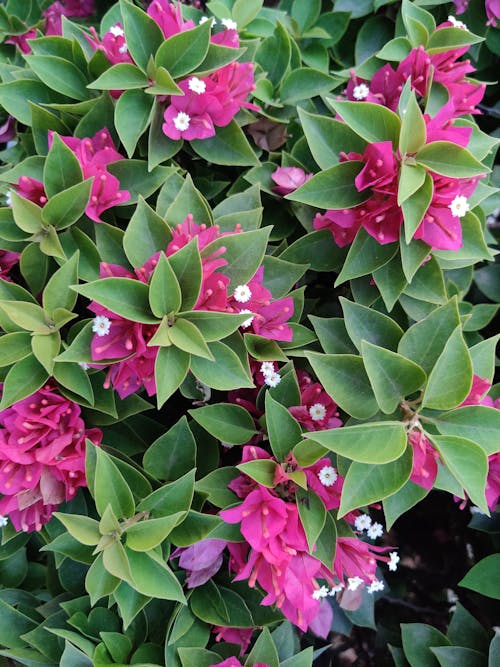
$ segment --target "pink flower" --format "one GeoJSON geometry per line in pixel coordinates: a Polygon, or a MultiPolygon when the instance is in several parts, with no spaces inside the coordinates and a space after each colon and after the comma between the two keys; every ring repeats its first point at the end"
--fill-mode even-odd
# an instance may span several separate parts
{"type": "Polygon", "coordinates": [[[486,498],[488,506],[491,511],[494,511],[500,498],[500,453],[489,455],[488,460],[488,472],[486,486],[486,498]]]}
{"type": "MultiPolygon", "coordinates": [[[[176,548],[169,558],[179,558],[179,567],[187,571],[186,584],[188,588],[193,588],[201,585],[205,583],[218,572],[222,564],[223,558],[223,552],[227,544],[225,540],[211,539],[205,539],[185,548],[176,548]]],[[[226,641],[232,641],[225,637],[226,641]]]]}
{"type": "Polygon", "coordinates": [[[46,20],[45,33],[48,36],[62,36],[62,16],[69,16],[61,2],[55,1],[42,13],[46,20]]]}
{"type": "Polygon", "coordinates": [[[134,62],[129,53],[123,29],[119,21],[107,31],[101,41],[94,27],[90,28],[92,38],[86,35],[88,41],[94,49],[102,51],[106,57],[112,64],[125,63],[132,63],[134,62]]]}
{"type": "Polygon", "coordinates": [[[302,185],[313,176],[311,174],[307,174],[301,169],[297,167],[279,167],[271,176],[272,180],[278,185],[272,187],[272,191],[283,196],[292,192],[302,185]]]}
{"type": "Polygon", "coordinates": [[[234,657],[230,657],[222,661],[222,662],[211,665],[208,667],[244,667],[238,659],[234,657]]]}
{"type": "Polygon", "coordinates": [[[486,25],[490,26],[497,27],[496,19],[500,19],[500,0],[485,0],[485,8],[488,20],[486,25]]]}
{"type": "Polygon", "coordinates": [[[333,619],[333,611],[331,606],[327,600],[320,600],[320,605],[319,610],[316,616],[309,625],[309,630],[321,638],[326,639],[332,627],[333,619]]]}
{"type": "Polygon", "coordinates": [[[469,0],[452,0],[455,5],[456,13],[458,15],[463,14],[467,9],[469,2],[469,0]]]}
{"type": "Polygon", "coordinates": [[[479,404],[489,405],[493,404],[492,400],[486,395],[491,387],[491,382],[474,374],[471,388],[468,395],[458,407],[461,407],[469,405],[481,405],[479,404]]]}
{"type": "Polygon", "coordinates": [[[4,41],[8,44],[13,44],[17,46],[23,54],[27,54],[31,53],[31,46],[29,45],[27,40],[34,39],[37,37],[37,33],[36,29],[32,28],[25,33],[20,35],[13,35],[9,37],[10,38],[4,41]]]}
{"type": "Polygon", "coordinates": [[[33,178],[26,176],[20,177],[16,188],[19,195],[33,202],[42,207],[48,202],[43,183],[33,178]]]}
{"type": "Polygon", "coordinates": [[[68,16],[81,17],[85,17],[91,15],[95,10],[95,4],[94,0],[63,0],[67,17],[68,16]]]}
{"type": "Polygon", "coordinates": [[[0,477],[0,492],[4,495],[0,502],[0,513],[9,515],[16,530],[30,531],[38,529],[51,518],[52,513],[60,503],[74,497],[78,488],[86,485],[85,474],[85,438],[89,439],[96,445],[100,444],[102,436],[100,429],[86,429],[80,414],[80,406],[58,394],[55,386],[48,384],[35,393],[0,412],[0,477]]]}
{"type": "Polygon", "coordinates": [[[172,95],[170,99],[171,103],[166,109],[164,115],[165,122],[162,126],[164,134],[174,140],[185,139],[189,141],[195,139],[205,139],[216,135],[212,116],[220,109],[220,105],[216,98],[206,91],[207,81],[193,77],[191,78],[180,82],[179,86],[185,95],[172,95]],[[206,92],[198,92],[192,89],[195,78],[198,84],[198,89],[206,92]]]}
{"type": "Polygon", "coordinates": [[[19,262],[20,257],[20,253],[4,250],[0,250],[0,278],[4,280],[11,281],[9,274],[10,270],[19,262]]]}
{"type": "Polygon", "coordinates": [[[4,123],[0,125],[0,143],[4,143],[8,142],[13,139],[16,135],[16,120],[12,115],[8,115],[4,123]]]}
{"type": "Polygon", "coordinates": [[[311,431],[321,430],[335,428],[342,426],[342,422],[339,418],[338,406],[324,389],[320,383],[313,383],[310,377],[304,373],[300,379],[301,401],[301,405],[290,407],[289,411],[306,430],[311,431]]]}
{"type": "Polygon", "coordinates": [[[167,0],[152,0],[147,10],[147,14],[156,22],[162,31],[166,39],[180,32],[192,29],[196,26],[192,20],[184,21],[182,17],[180,2],[176,6],[167,0]]]}
{"type": "Polygon", "coordinates": [[[357,538],[350,538],[338,537],[334,563],[334,572],[341,583],[346,579],[358,577],[366,584],[371,583],[376,577],[377,560],[385,562],[389,562],[391,558],[381,555],[384,552],[394,549],[394,547],[378,547],[367,543],[357,538]]]}
{"type": "Polygon", "coordinates": [[[243,655],[247,650],[251,640],[254,630],[253,628],[236,628],[221,626],[214,626],[212,632],[216,634],[215,638],[217,642],[223,641],[234,644],[238,644],[241,646],[240,655],[243,655]]]}
{"type": "Polygon", "coordinates": [[[360,192],[368,188],[382,194],[393,195],[398,172],[398,163],[395,158],[391,141],[386,141],[370,144],[366,147],[365,151],[361,158],[365,165],[359,174],[355,178],[356,189],[360,192]]]}
{"type": "Polygon", "coordinates": [[[410,481],[428,490],[432,489],[438,470],[437,462],[439,459],[439,455],[430,442],[421,431],[417,429],[412,429],[408,435],[408,440],[413,448],[413,463],[410,481]]]}

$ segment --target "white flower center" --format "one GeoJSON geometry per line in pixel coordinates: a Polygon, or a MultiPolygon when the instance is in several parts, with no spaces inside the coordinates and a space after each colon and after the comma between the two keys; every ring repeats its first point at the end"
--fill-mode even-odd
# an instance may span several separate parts
{"type": "Polygon", "coordinates": [[[370,539],[377,539],[377,538],[382,536],[384,529],[382,525],[380,523],[374,522],[367,530],[367,534],[370,539]]]}
{"type": "Polygon", "coordinates": [[[354,521],[355,526],[358,531],[368,530],[370,527],[372,522],[371,517],[367,514],[361,514],[360,516],[356,517],[355,522],[354,521]]]}
{"type": "Polygon", "coordinates": [[[128,52],[128,47],[126,43],[124,43],[118,50],[120,54],[124,54],[128,52]]]}
{"type": "Polygon", "coordinates": [[[360,84],[354,87],[353,92],[353,97],[357,100],[361,100],[365,99],[368,95],[369,93],[369,89],[367,85],[363,83],[360,84]]]}
{"type": "Polygon", "coordinates": [[[470,207],[466,197],[462,195],[457,195],[449,205],[449,207],[454,217],[464,217],[470,209],[470,207]]]}
{"type": "Polygon", "coordinates": [[[250,314],[251,316],[243,322],[240,326],[245,329],[249,327],[252,323],[254,318],[253,312],[248,309],[243,309],[238,313],[243,314],[250,314]]]}
{"type": "Polygon", "coordinates": [[[123,37],[125,33],[124,32],[122,28],[118,25],[113,25],[109,30],[110,33],[115,37],[123,37]]]}
{"type": "Polygon", "coordinates": [[[375,591],[376,592],[384,590],[384,584],[382,581],[374,580],[367,588],[367,592],[372,595],[375,591]]]}
{"type": "Polygon", "coordinates": [[[270,387],[273,388],[277,386],[280,382],[281,381],[281,377],[278,373],[274,372],[265,376],[265,384],[270,387]]]}
{"type": "Polygon", "coordinates": [[[8,523],[8,517],[1,515],[0,516],[0,527],[3,527],[7,525],[8,523]]]}
{"type": "Polygon", "coordinates": [[[400,560],[400,558],[397,553],[398,552],[390,552],[389,557],[390,555],[390,560],[388,564],[389,570],[391,571],[395,571],[397,570],[397,566],[400,560]]]}
{"type": "Polygon", "coordinates": [[[185,131],[189,128],[190,124],[190,117],[187,113],[180,111],[177,115],[173,120],[174,125],[177,130],[181,132],[185,131]]]}
{"type": "Polygon", "coordinates": [[[352,577],[348,578],[348,586],[347,590],[352,591],[354,591],[358,589],[360,585],[364,583],[362,579],[358,576],[354,576],[356,577],[352,577]]]}
{"type": "Polygon", "coordinates": [[[188,82],[189,89],[197,94],[201,94],[205,93],[206,89],[206,83],[197,77],[191,77],[188,82]]]}
{"type": "Polygon", "coordinates": [[[237,23],[231,19],[227,18],[229,19],[221,19],[221,24],[228,30],[237,30],[237,23]]]}
{"type": "Polygon", "coordinates": [[[246,285],[239,285],[234,289],[233,296],[236,301],[240,303],[245,303],[249,301],[252,295],[250,288],[246,285]]]}
{"type": "Polygon", "coordinates": [[[309,413],[313,421],[320,421],[324,419],[326,414],[326,409],[324,405],[320,403],[316,403],[309,408],[309,413]]]}
{"type": "Polygon", "coordinates": [[[338,476],[336,470],[331,466],[325,466],[319,471],[318,476],[319,480],[323,486],[329,487],[333,485],[337,479],[338,476]]]}
{"type": "Polygon", "coordinates": [[[456,19],[454,16],[450,15],[449,17],[448,15],[448,22],[452,23],[453,26],[460,29],[465,30],[467,30],[467,27],[465,23],[461,21],[456,19]]]}
{"type": "Polygon", "coordinates": [[[108,335],[111,325],[111,321],[107,317],[103,316],[96,316],[93,321],[92,330],[95,333],[100,337],[108,335]]]}
{"type": "Polygon", "coordinates": [[[327,597],[329,593],[329,589],[325,586],[324,585],[320,588],[315,590],[312,595],[313,599],[318,600],[327,597]]]}
{"type": "Polygon", "coordinates": [[[337,593],[341,592],[345,587],[343,583],[338,583],[340,584],[337,584],[330,589],[329,594],[330,596],[334,596],[337,593]]]}

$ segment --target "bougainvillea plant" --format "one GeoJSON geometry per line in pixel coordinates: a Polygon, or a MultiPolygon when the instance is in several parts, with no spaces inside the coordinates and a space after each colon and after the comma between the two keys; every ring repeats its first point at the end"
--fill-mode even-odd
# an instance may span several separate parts
{"type": "Polygon", "coordinates": [[[0,3],[0,665],[142,665],[146,667],[304,667],[333,664],[457,665],[498,665],[500,642],[492,627],[498,608],[498,504],[500,497],[500,387],[495,376],[499,293],[497,139],[494,74],[499,52],[499,2],[262,0],[176,1],[10,0],[0,3]],[[445,579],[429,593],[420,548],[442,549],[447,540],[455,545],[457,566],[439,573],[445,579]],[[443,506],[455,525],[428,529],[443,506]],[[416,550],[407,527],[427,537],[416,550]]]}

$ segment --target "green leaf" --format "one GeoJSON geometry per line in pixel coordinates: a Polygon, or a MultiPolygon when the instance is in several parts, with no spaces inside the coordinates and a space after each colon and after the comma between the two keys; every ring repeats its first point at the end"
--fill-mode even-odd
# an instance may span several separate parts
{"type": "Polygon", "coordinates": [[[148,324],[158,323],[158,318],[153,316],[149,308],[149,289],[147,285],[137,280],[128,278],[112,277],[91,282],[84,285],[76,285],[71,287],[77,292],[88,298],[96,301],[114,313],[132,321],[148,324]]]}
{"type": "Polygon", "coordinates": [[[51,315],[55,309],[60,308],[71,310],[76,303],[77,295],[69,289],[71,284],[78,280],[78,267],[79,253],[78,251],[55,272],[45,286],[42,297],[43,308],[51,315]]]}
{"type": "Polygon", "coordinates": [[[211,22],[208,21],[195,28],[178,33],[170,37],[161,45],[156,54],[155,59],[156,65],[163,67],[167,70],[172,77],[179,78],[196,70],[197,66],[201,64],[207,54],[209,45],[211,29],[211,22]]]}
{"type": "Polygon", "coordinates": [[[118,63],[109,68],[87,86],[89,88],[99,90],[126,90],[136,88],[145,88],[148,84],[148,77],[137,67],[131,63],[118,63]]]}
{"type": "Polygon", "coordinates": [[[432,178],[427,172],[425,178],[421,186],[409,196],[403,200],[401,205],[403,214],[405,237],[406,244],[410,244],[414,235],[422,220],[433,198],[434,188],[432,178]]]}
{"type": "Polygon", "coordinates": [[[356,102],[330,100],[330,104],[352,130],[369,143],[387,141],[391,141],[394,147],[397,147],[401,128],[401,123],[397,115],[382,105],[365,102],[361,104],[356,102]]]}
{"type": "Polygon", "coordinates": [[[330,354],[355,354],[357,350],[350,340],[345,326],[344,319],[339,317],[335,318],[326,318],[310,315],[309,318],[324,352],[330,354]]]}
{"type": "Polygon", "coordinates": [[[129,517],[133,515],[135,509],[135,505],[132,493],[123,476],[110,456],[103,451],[100,447],[95,447],[96,458],[96,465],[94,487],[94,496],[98,513],[102,515],[109,504],[116,516],[120,518],[129,517]]]}
{"type": "Polygon", "coordinates": [[[486,630],[478,620],[459,603],[457,603],[456,608],[451,619],[448,629],[447,635],[451,642],[459,646],[466,647],[479,651],[483,653],[487,653],[489,645],[489,636],[486,630]]]}
{"type": "Polygon", "coordinates": [[[161,347],[158,352],[155,363],[155,377],[157,393],[157,403],[159,409],[178,388],[181,384],[186,376],[189,369],[190,361],[190,355],[184,351],[174,346],[168,347],[161,347]]]}
{"type": "Polygon", "coordinates": [[[42,210],[42,219],[45,224],[54,226],[58,230],[67,228],[72,225],[80,219],[84,213],[90,197],[91,190],[93,179],[90,178],[54,195],[49,200],[42,210]]]}
{"type": "Polygon", "coordinates": [[[49,334],[54,330],[49,327],[48,320],[44,311],[40,306],[30,303],[22,301],[2,301],[0,307],[8,316],[12,321],[20,327],[26,330],[42,334],[49,334]]]}
{"type": "Polygon", "coordinates": [[[408,480],[411,473],[413,454],[410,446],[403,455],[394,461],[381,465],[377,465],[355,462],[351,464],[345,478],[342,492],[341,503],[338,514],[339,518],[344,516],[354,509],[385,499],[398,491],[408,480]]]}
{"type": "Polygon", "coordinates": [[[130,193],[130,198],[123,204],[127,206],[135,204],[140,196],[146,199],[159,188],[172,172],[170,167],[158,166],[149,171],[147,160],[129,159],[127,160],[120,160],[107,165],[108,171],[118,179],[122,190],[128,190],[130,193]]]}
{"type": "Polygon", "coordinates": [[[337,246],[334,241],[331,232],[327,229],[313,231],[298,239],[281,253],[280,259],[299,264],[310,264],[311,269],[317,271],[327,271],[338,270],[345,256],[345,251],[337,246]]]}
{"type": "Polygon", "coordinates": [[[218,403],[217,404],[209,405],[193,410],[189,410],[189,413],[198,424],[215,437],[225,443],[239,445],[248,442],[256,433],[254,421],[250,414],[242,407],[236,404],[218,403]]]}
{"type": "Polygon", "coordinates": [[[468,588],[488,597],[496,599],[500,599],[500,582],[498,577],[498,573],[500,565],[500,554],[496,553],[486,557],[472,567],[463,579],[459,583],[459,585],[468,588]]]}
{"type": "Polygon", "coordinates": [[[126,551],[134,584],[134,588],[142,594],[156,598],[176,601],[186,604],[186,601],[182,589],[178,581],[168,566],[164,563],[162,559],[153,552],[143,553],[127,549],[126,551]]]}
{"type": "Polygon", "coordinates": [[[115,127],[122,143],[126,150],[128,156],[132,157],[139,139],[148,127],[154,100],[153,98],[147,95],[141,90],[126,90],[120,96],[116,103],[115,112],[115,127]],[[132,117],[134,120],[133,124],[130,122],[132,117]]]}
{"type": "Polygon", "coordinates": [[[484,667],[484,663],[485,657],[484,653],[469,648],[458,646],[446,646],[444,647],[431,647],[431,651],[437,658],[441,667],[453,667],[458,664],[465,665],[469,667],[484,667]]]}
{"type": "Polygon", "coordinates": [[[164,41],[164,37],[160,28],[153,19],[140,9],[127,0],[120,0],[120,11],[126,38],[126,43],[131,56],[135,63],[144,71],[146,71],[150,59],[156,52],[160,46],[164,41]]]}
{"type": "Polygon", "coordinates": [[[398,187],[398,197],[397,202],[399,207],[400,206],[420,189],[424,183],[426,178],[426,172],[424,168],[418,165],[414,165],[403,162],[401,166],[398,187]]]}
{"type": "Polygon", "coordinates": [[[263,0],[236,0],[232,10],[232,16],[239,29],[243,28],[255,18],[259,13],[263,4],[263,0]]]}
{"type": "Polygon", "coordinates": [[[449,646],[450,642],[441,632],[431,626],[419,623],[409,623],[407,624],[401,623],[401,631],[404,653],[409,662],[412,667],[438,667],[438,662],[431,651],[430,647],[449,646]]]}
{"type": "Polygon", "coordinates": [[[410,509],[426,497],[430,491],[408,480],[399,491],[385,499],[383,502],[384,515],[386,520],[386,529],[389,531],[399,517],[406,513],[410,509]]]}
{"type": "Polygon", "coordinates": [[[38,205],[25,198],[18,195],[15,191],[11,191],[12,210],[12,214],[17,227],[26,232],[32,234],[36,234],[43,229],[42,210],[38,205]]]}
{"type": "Polygon", "coordinates": [[[297,488],[296,495],[296,500],[299,513],[300,521],[304,529],[306,536],[310,554],[314,551],[315,545],[324,527],[326,519],[326,511],[323,503],[319,497],[313,492],[297,488]]]}
{"type": "Polygon", "coordinates": [[[320,382],[339,407],[350,415],[358,419],[366,419],[372,417],[379,409],[361,357],[349,354],[333,354],[325,355],[317,353],[307,353],[306,356],[320,382]]]}
{"type": "Polygon", "coordinates": [[[81,182],[83,178],[80,165],[74,153],[60,138],[57,134],[53,134],[52,144],[46,159],[43,176],[43,180],[46,192],[49,199],[54,195],[67,189],[81,182]]]}
{"type": "Polygon", "coordinates": [[[300,67],[293,70],[287,74],[282,83],[279,92],[281,101],[285,104],[294,104],[300,100],[309,99],[318,95],[328,92],[338,84],[336,79],[318,70],[307,67],[300,67]]]}
{"type": "Polygon", "coordinates": [[[488,456],[495,453],[498,448],[498,442],[500,438],[500,410],[482,405],[468,405],[433,417],[433,421],[442,435],[467,438],[480,446],[488,456]]]}
{"type": "MultiPolygon", "coordinates": [[[[165,68],[160,66],[154,72],[154,84],[146,88],[144,92],[153,95],[183,95],[182,91],[174,81],[171,75],[165,68]]],[[[176,142],[178,146],[182,143],[180,142],[176,142]]],[[[161,118],[163,123],[163,115],[162,113],[161,118]]]]}
{"type": "Polygon", "coordinates": [[[65,98],[56,93],[40,81],[29,79],[22,79],[4,82],[0,89],[0,103],[7,113],[14,116],[19,122],[30,127],[32,123],[32,104],[51,104],[63,101],[65,98]]]}
{"type": "MultiPolygon", "coordinates": [[[[218,340],[222,340],[237,330],[240,325],[248,318],[248,314],[237,314],[208,311],[196,310],[181,313],[179,314],[182,319],[194,324],[201,333],[206,342],[212,342],[218,340]]],[[[272,356],[273,360],[277,357],[272,356]]]]}
{"type": "Polygon", "coordinates": [[[245,662],[245,667],[249,667],[257,663],[265,664],[271,667],[279,667],[279,660],[277,651],[269,630],[267,627],[263,629],[254,645],[245,662]]]}
{"type": "Polygon", "coordinates": [[[187,174],[180,190],[175,196],[173,203],[169,206],[164,216],[171,227],[184,222],[189,212],[198,224],[213,225],[213,219],[210,207],[206,199],[194,185],[191,176],[187,174]]]}
{"type": "Polygon", "coordinates": [[[54,359],[57,355],[59,351],[61,343],[61,338],[59,332],[56,331],[49,335],[39,334],[33,334],[31,343],[33,354],[46,370],[49,375],[53,375],[54,363],[54,359]]]}
{"type": "Polygon", "coordinates": [[[237,354],[226,344],[219,342],[214,342],[207,344],[214,358],[213,361],[199,357],[193,357],[191,363],[191,370],[196,378],[208,386],[217,390],[226,391],[243,388],[253,388],[254,385],[248,372],[243,366],[237,354]]]}
{"type": "Polygon", "coordinates": [[[372,422],[368,425],[354,425],[303,434],[305,438],[319,444],[326,449],[354,461],[371,464],[381,464],[388,463],[400,458],[406,449],[406,432],[401,422],[372,422]]]}
{"type": "Polygon", "coordinates": [[[99,523],[94,519],[81,515],[56,512],[54,514],[65,527],[72,536],[82,544],[92,546],[97,545],[101,538],[101,534],[99,530],[99,523]]]}
{"type": "Polygon", "coordinates": [[[181,304],[181,290],[175,274],[170,265],[168,260],[162,251],[158,258],[157,264],[151,277],[149,291],[149,303],[152,311],[156,317],[161,318],[172,313],[176,313],[180,308],[181,304]]]}
{"type": "Polygon", "coordinates": [[[192,469],[182,477],[169,484],[165,484],[145,498],[137,507],[137,512],[148,511],[153,518],[168,516],[175,512],[186,511],[190,508],[193,496],[194,486],[194,469],[192,469]]]}
{"type": "Polygon", "coordinates": [[[195,357],[201,357],[210,361],[215,360],[209,348],[202,335],[195,325],[188,320],[178,317],[174,324],[169,329],[169,336],[173,345],[189,353],[195,357]]]}
{"type": "Polygon", "coordinates": [[[184,416],[166,432],[154,441],[144,454],[143,464],[145,471],[157,479],[166,480],[176,480],[194,468],[196,459],[196,442],[184,416]]]}
{"type": "Polygon", "coordinates": [[[348,254],[341,271],[335,282],[335,286],[358,277],[367,275],[388,263],[394,256],[397,252],[397,247],[396,243],[382,244],[366,232],[364,228],[360,228],[353,243],[351,245],[348,254]]]}
{"type": "Polygon", "coordinates": [[[466,149],[454,143],[446,141],[435,141],[427,144],[421,148],[415,156],[417,163],[425,167],[438,174],[455,178],[471,178],[477,176],[481,176],[490,171],[481,163],[466,149]]]}
{"type": "Polygon", "coordinates": [[[236,468],[256,481],[260,484],[269,488],[275,488],[274,479],[277,465],[273,460],[267,459],[258,459],[239,464],[236,468]]]}
{"type": "Polygon", "coordinates": [[[470,356],[459,325],[453,332],[446,343],[429,376],[422,401],[422,407],[441,410],[448,410],[457,406],[465,399],[469,392],[472,384],[472,364],[470,356]]]}
{"type": "Polygon", "coordinates": [[[27,332],[14,332],[12,333],[4,334],[0,336],[0,367],[6,367],[28,356],[31,352],[31,335],[27,332]]]}
{"type": "Polygon", "coordinates": [[[378,404],[382,412],[386,414],[392,414],[403,399],[419,389],[425,382],[427,378],[422,368],[412,361],[396,353],[365,341],[363,341],[361,350],[364,364],[378,404]]]}
{"type": "Polygon", "coordinates": [[[234,119],[229,124],[223,127],[217,127],[215,136],[201,140],[191,140],[190,145],[197,155],[208,161],[218,165],[235,166],[255,166],[258,162],[255,152],[241,129],[234,119]]]}
{"type": "Polygon", "coordinates": [[[229,623],[228,611],[223,599],[217,587],[211,579],[202,586],[196,587],[190,598],[190,608],[197,617],[206,622],[216,625],[224,625],[229,623]]]}
{"type": "Polygon", "coordinates": [[[128,259],[133,267],[141,267],[152,255],[159,251],[165,250],[172,237],[170,229],[166,222],[157,214],[140,195],[133,215],[128,224],[123,237],[123,246],[128,259]]]}
{"type": "Polygon", "coordinates": [[[33,630],[37,627],[37,623],[33,619],[19,611],[0,598],[0,641],[2,645],[11,648],[25,648],[26,642],[22,639],[22,635],[33,630]]]}
{"type": "Polygon", "coordinates": [[[228,261],[228,265],[224,267],[224,274],[231,279],[231,288],[248,283],[254,276],[262,262],[267,246],[270,228],[266,228],[224,236],[214,241],[205,247],[202,252],[202,257],[208,257],[215,251],[225,247],[224,258],[228,261]]]}
{"type": "Polygon", "coordinates": [[[301,202],[318,208],[333,209],[350,208],[356,206],[369,198],[370,192],[360,192],[355,188],[354,180],[361,170],[363,163],[352,160],[335,165],[315,175],[292,193],[286,195],[285,199],[301,202]]]}
{"type": "Polygon", "coordinates": [[[223,467],[214,470],[200,480],[196,482],[196,490],[206,496],[208,502],[209,502],[217,507],[224,508],[234,503],[235,499],[235,495],[228,487],[229,483],[238,476],[238,471],[233,467],[223,467]]]}
{"type": "Polygon", "coordinates": [[[427,261],[418,269],[409,285],[405,288],[404,293],[413,298],[427,302],[434,303],[441,305],[447,302],[447,295],[443,273],[436,259],[432,257],[427,261]]]}
{"type": "Polygon", "coordinates": [[[48,373],[32,354],[17,362],[11,369],[10,369],[5,378],[2,391],[2,398],[0,404],[0,410],[4,410],[8,407],[32,394],[42,387],[48,378],[48,373]]]}
{"type": "Polygon", "coordinates": [[[271,448],[275,457],[279,461],[284,461],[287,456],[293,448],[302,438],[302,432],[299,424],[290,413],[288,409],[273,399],[268,390],[265,396],[265,409],[266,425],[271,448]]]}
{"type": "Polygon", "coordinates": [[[272,36],[265,38],[260,44],[256,52],[255,57],[256,62],[261,65],[262,69],[267,73],[267,78],[275,86],[279,85],[286,73],[289,67],[291,55],[291,41],[286,29],[280,22],[278,22],[272,36]]]}
{"type": "Polygon", "coordinates": [[[118,578],[110,574],[104,567],[102,554],[99,554],[90,567],[85,578],[85,588],[89,595],[92,605],[95,605],[98,600],[109,595],[115,591],[120,581],[118,578]]]}
{"type": "Polygon", "coordinates": [[[429,54],[452,50],[456,49],[483,41],[484,38],[474,35],[470,32],[461,28],[451,27],[445,27],[431,33],[426,49],[429,54]]]}
{"type": "Polygon", "coordinates": [[[29,66],[42,82],[55,91],[73,99],[81,101],[88,99],[87,85],[88,81],[80,69],[74,63],[62,58],[54,56],[36,55],[28,55],[24,58],[29,66]]]}
{"type": "Polygon", "coordinates": [[[155,548],[163,542],[184,515],[182,511],[166,517],[145,520],[131,525],[125,528],[124,533],[126,536],[126,547],[135,551],[145,552],[155,548]]]}
{"type": "Polygon", "coordinates": [[[340,297],[340,301],[343,309],[345,327],[351,339],[359,351],[363,341],[384,347],[390,350],[395,350],[403,334],[401,327],[393,320],[387,316],[373,309],[340,297]]]}
{"type": "Polygon", "coordinates": [[[445,464],[466,491],[472,502],[488,513],[488,506],[485,496],[486,477],[488,472],[488,459],[482,448],[471,440],[457,436],[441,436],[433,435],[429,438],[437,448],[445,464]]]}
{"type": "Polygon", "coordinates": [[[406,37],[398,37],[386,43],[384,47],[377,53],[377,58],[384,60],[400,62],[400,61],[405,59],[409,54],[411,50],[411,44],[406,37]]]}

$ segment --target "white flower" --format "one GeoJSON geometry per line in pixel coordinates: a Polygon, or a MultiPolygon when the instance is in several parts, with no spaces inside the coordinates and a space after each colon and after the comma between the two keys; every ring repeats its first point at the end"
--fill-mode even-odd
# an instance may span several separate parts
{"type": "Polygon", "coordinates": [[[96,316],[93,321],[92,330],[95,333],[100,337],[108,335],[110,330],[111,325],[111,321],[107,317],[103,316],[96,316]]]}
{"type": "Polygon", "coordinates": [[[118,50],[120,54],[124,54],[128,52],[128,47],[126,43],[124,43],[118,50]]]}
{"type": "Polygon", "coordinates": [[[115,37],[123,37],[125,33],[124,32],[122,28],[118,25],[113,25],[109,30],[110,33],[115,37]]]}
{"type": "Polygon", "coordinates": [[[321,588],[315,590],[312,595],[313,599],[318,600],[327,597],[329,593],[329,589],[325,586],[321,586],[321,588]]]}
{"type": "Polygon", "coordinates": [[[382,581],[374,580],[367,588],[367,592],[372,595],[375,591],[376,592],[384,590],[384,584],[382,581]]]}
{"type": "Polygon", "coordinates": [[[250,288],[246,285],[239,285],[235,288],[233,293],[233,297],[237,302],[241,303],[245,303],[249,301],[252,295],[250,288]]]}
{"type": "Polygon", "coordinates": [[[397,552],[390,552],[389,557],[390,555],[390,560],[388,563],[388,567],[390,571],[395,571],[397,570],[397,566],[400,560],[400,558],[397,552]]]}
{"type": "Polygon", "coordinates": [[[281,381],[281,377],[278,373],[274,372],[265,376],[265,384],[270,387],[273,388],[277,386],[280,382],[281,381]]]}
{"type": "Polygon", "coordinates": [[[206,83],[202,80],[194,76],[189,79],[188,84],[189,89],[197,94],[201,94],[205,93],[206,89],[206,83]]]}
{"type": "Polygon", "coordinates": [[[461,195],[457,195],[448,207],[449,207],[454,217],[464,217],[470,209],[470,207],[466,197],[461,195]]]}
{"type": "Polygon", "coordinates": [[[364,583],[362,579],[358,576],[354,576],[356,577],[352,577],[348,578],[348,585],[347,590],[352,591],[354,591],[358,589],[360,585],[364,583]]]}
{"type": "Polygon", "coordinates": [[[8,517],[1,515],[0,516],[0,527],[3,527],[7,525],[8,523],[8,517]]]}
{"type": "Polygon", "coordinates": [[[354,521],[355,526],[358,531],[368,530],[370,528],[372,521],[371,517],[367,514],[361,514],[360,516],[356,517],[355,522],[354,521]]]}
{"type": "Polygon", "coordinates": [[[231,19],[221,19],[221,24],[228,30],[237,30],[237,23],[231,19]]]}
{"type": "Polygon", "coordinates": [[[337,593],[341,592],[345,587],[343,583],[339,583],[331,588],[329,592],[329,596],[333,596],[337,593]]]}
{"type": "Polygon", "coordinates": [[[374,540],[383,535],[384,529],[382,525],[380,523],[374,522],[367,530],[367,534],[370,539],[374,540]]]}
{"type": "Polygon", "coordinates": [[[326,414],[326,410],[325,406],[321,403],[316,403],[309,408],[309,413],[313,421],[320,421],[324,419],[326,414]]]}
{"type": "Polygon", "coordinates": [[[274,363],[275,362],[270,361],[266,361],[261,364],[260,372],[265,376],[267,376],[275,372],[274,363]]]}
{"type": "Polygon", "coordinates": [[[177,130],[181,132],[185,131],[189,128],[190,124],[190,117],[187,113],[180,111],[177,115],[173,120],[174,125],[177,130]]]}
{"type": "Polygon", "coordinates": [[[85,362],[78,362],[78,365],[85,371],[87,371],[89,369],[89,365],[85,362]]]}
{"type": "Polygon", "coordinates": [[[6,205],[10,207],[12,206],[12,195],[10,190],[8,190],[5,195],[5,197],[6,205]]]}
{"type": "Polygon", "coordinates": [[[460,29],[467,30],[467,27],[465,23],[461,21],[456,19],[454,16],[450,15],[447,20],[455,27],[460,29]]]}
{"type": "MultiPolygon", "coordinates": [[[[203,16],[199,21],[200,26],[209,20],[210,20],[209,17],[205,16],[203,16]]],[[[216,20],[213,16],[211,19],[211,27],[212,27],[216,24],[216,20]]]]}
{"type": "Polygon", "coordinates": [[[318,476],[319,480],[323,486],[329,487],[333,485],[337,479],[338,476],[336,470],[331,466],[325,466],[319,471],[318,476]]]}
{"type": "Polygon", "coordinates": [[[367,85],[363,83],[360,84],[356,86],[355,86],[352,93],[354,98],[355,99],[359,101],[364,99],[368,96],[369,92],[369,89],[367,85]]]}
{"type": "Polygon", "coordinates": [[[243,309],[238,313],[241,314],[250,314],[251,316],[243,322],[240,326],[243,328],[247,328],[252,324],[254,317],[253,312],[248,309],[243,309]]]}

